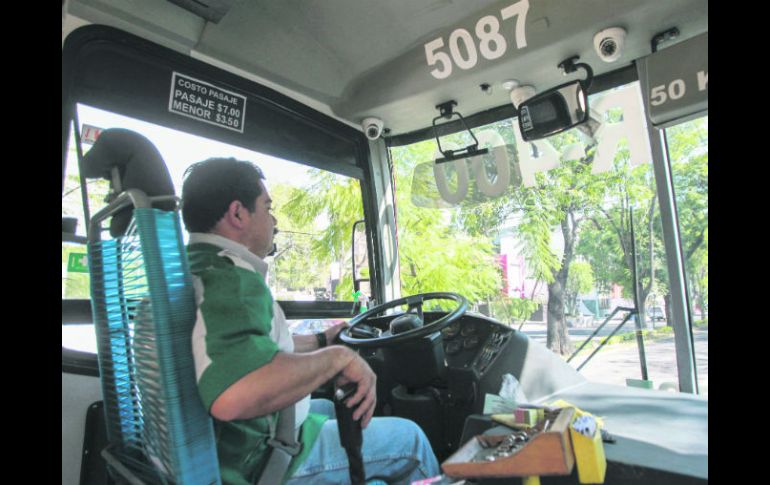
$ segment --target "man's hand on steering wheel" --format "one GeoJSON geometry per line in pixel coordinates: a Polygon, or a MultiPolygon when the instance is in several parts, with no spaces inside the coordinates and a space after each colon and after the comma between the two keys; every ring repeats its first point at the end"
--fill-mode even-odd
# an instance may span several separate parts
{"type": "Polygon", "coordinates": [[[340,322],[328,328],[324,331],[326,339],[326,341],[329,345],[341,343],[338,339],[340,332],[347,328],[348,324],[347,322],[340,322]]]}

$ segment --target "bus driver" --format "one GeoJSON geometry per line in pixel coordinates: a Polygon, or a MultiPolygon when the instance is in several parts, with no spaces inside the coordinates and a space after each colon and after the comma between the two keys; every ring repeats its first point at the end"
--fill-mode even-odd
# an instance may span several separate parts
{"type": "Polygon", "coordinates": [[[274,300],[266,284],[267,263],[263,260],[271,250],[277,221],[271,212],[271,199],[262,181],[264,177],[260,169],[251,163],[234,159],[213,158],[194,164],[186,170],[182,193],[182,212],[185,225],[190,234],[188,253],[196,294],[197,314],[193,337],[193,348],[199,394],[205,407],[213,417],[222,481],[228,484],[251,484],[257,481],[266,465],[270,450],[267,441],[275,414],[289,405],[295,404],[295,426],[302,449],[291,461],[283,481],[295,485],[310,483],[345,483],[349,480],[347,456],[340,443],[332,402],[325,400],[310,400],[310,393],[332,378],[339,385],[351,382],[357,383],[357,391],[348,402],[348,407],[357,406],[352,417],[361,421],[363,432],[362,456],[368,477],[388,477],[389,483],[405,483],[439,475],[439,466],[423,430],[411,421],[394,417],[372,417],[376,403],[376,376],[366,362],[352,350],[344,346],[324,344],[332,341],[345,325],[341,324],[324,331],[323,338],[290,335],[283,312],[274,300]]]}

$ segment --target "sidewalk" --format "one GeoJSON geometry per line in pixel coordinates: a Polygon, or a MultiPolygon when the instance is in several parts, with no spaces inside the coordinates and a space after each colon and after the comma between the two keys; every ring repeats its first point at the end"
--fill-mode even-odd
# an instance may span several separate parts
{"type": "MultiPolygon", "coordinates": [[[[522,332],[527,334],[531,339],[545,344],[547,340],[547,327],[546,323],[526,322],[521,329],[522,332]]],[[[583,343],[588,337],[592,335],[601,322],[598,322],[596,326],[592,327],[572,327],[568,329],[570,339],[576,347],[583,343]]],[[[593,339],[601,341],[605,337],[609,335],[621,324],[622,320],[612,320],[604,326],[601,330],[593,339]]],[[[628,320],[622,327],[616,335],[635,331],[635,326],[633,320],[628,320]]],[[[660,328],[665,326],[665,322],[654,322],[654,328],[660,328]]],[[[518,329],[518,325],[514,325],[513,328],[518,329]]]]}
{"type": "MultiPolygon", "coordinates": [[[[626,378],[641,379],[641,369],[636,339],[630,342],[608,345],[599,352],[581,369],[580,373],[592,381],[626,386],[626,378]]],[[[653,381],[656,390],[664,383],[678,384],[675,343],[673,335],[653,340],[645,338],[645,355],[647,363],[648,379],[653,381]]],[[[698,384],[701,395],[708,396],[708,330],[694,329],[693,336],[698,384]]],[[[547,336],[546,324],[528,323],[521,328],[532,340],[545,345],[547,336]]],[[[596,328],[569,328],[569,335],[576,349],[596,328]]],[[[586,349],[569,363],[575,368],[582,364],[592,351],[586,349]]],[[[610,322],[593,340],[601,339],[610,334],[620,322],[610,322]]],[[[633,332],[634,324],[629,320],[618,333],[633,332]]],[[[665,324],[656,321],[656,328],[665,324]]]]}

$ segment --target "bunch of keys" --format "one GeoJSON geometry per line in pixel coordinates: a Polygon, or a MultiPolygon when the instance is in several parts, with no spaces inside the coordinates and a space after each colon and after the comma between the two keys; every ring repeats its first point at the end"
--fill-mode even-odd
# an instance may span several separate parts
{"type": "MultiPolygon", "coordinates": [[[[485,452],[483,457],[480,461],[487,461],[491,462],[501,458],[507,458],[523,447],[530,437],[527,433],[522,432],[520,433],[515,433],[507,436],[497,445],[495,449],[485,452]]],[[[490,443],[480,440],[483,447],[491,447],[490,443]]]]}

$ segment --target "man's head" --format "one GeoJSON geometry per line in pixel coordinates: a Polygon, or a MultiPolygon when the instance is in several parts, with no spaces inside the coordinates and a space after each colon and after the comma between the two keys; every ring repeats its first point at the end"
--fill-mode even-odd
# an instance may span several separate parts
{"type": "Polygon", "coordinates": [[[276,220],[271,213],[271,200],[263,183],[264,176],[259,168],[252,163],[231,158],[212,158],[192,165],[186,170],[182,191],[182,216],[188,232],[214,233],[238,242],[248,247],[251,252],[264,258],[271,251],[276,220]]]}

